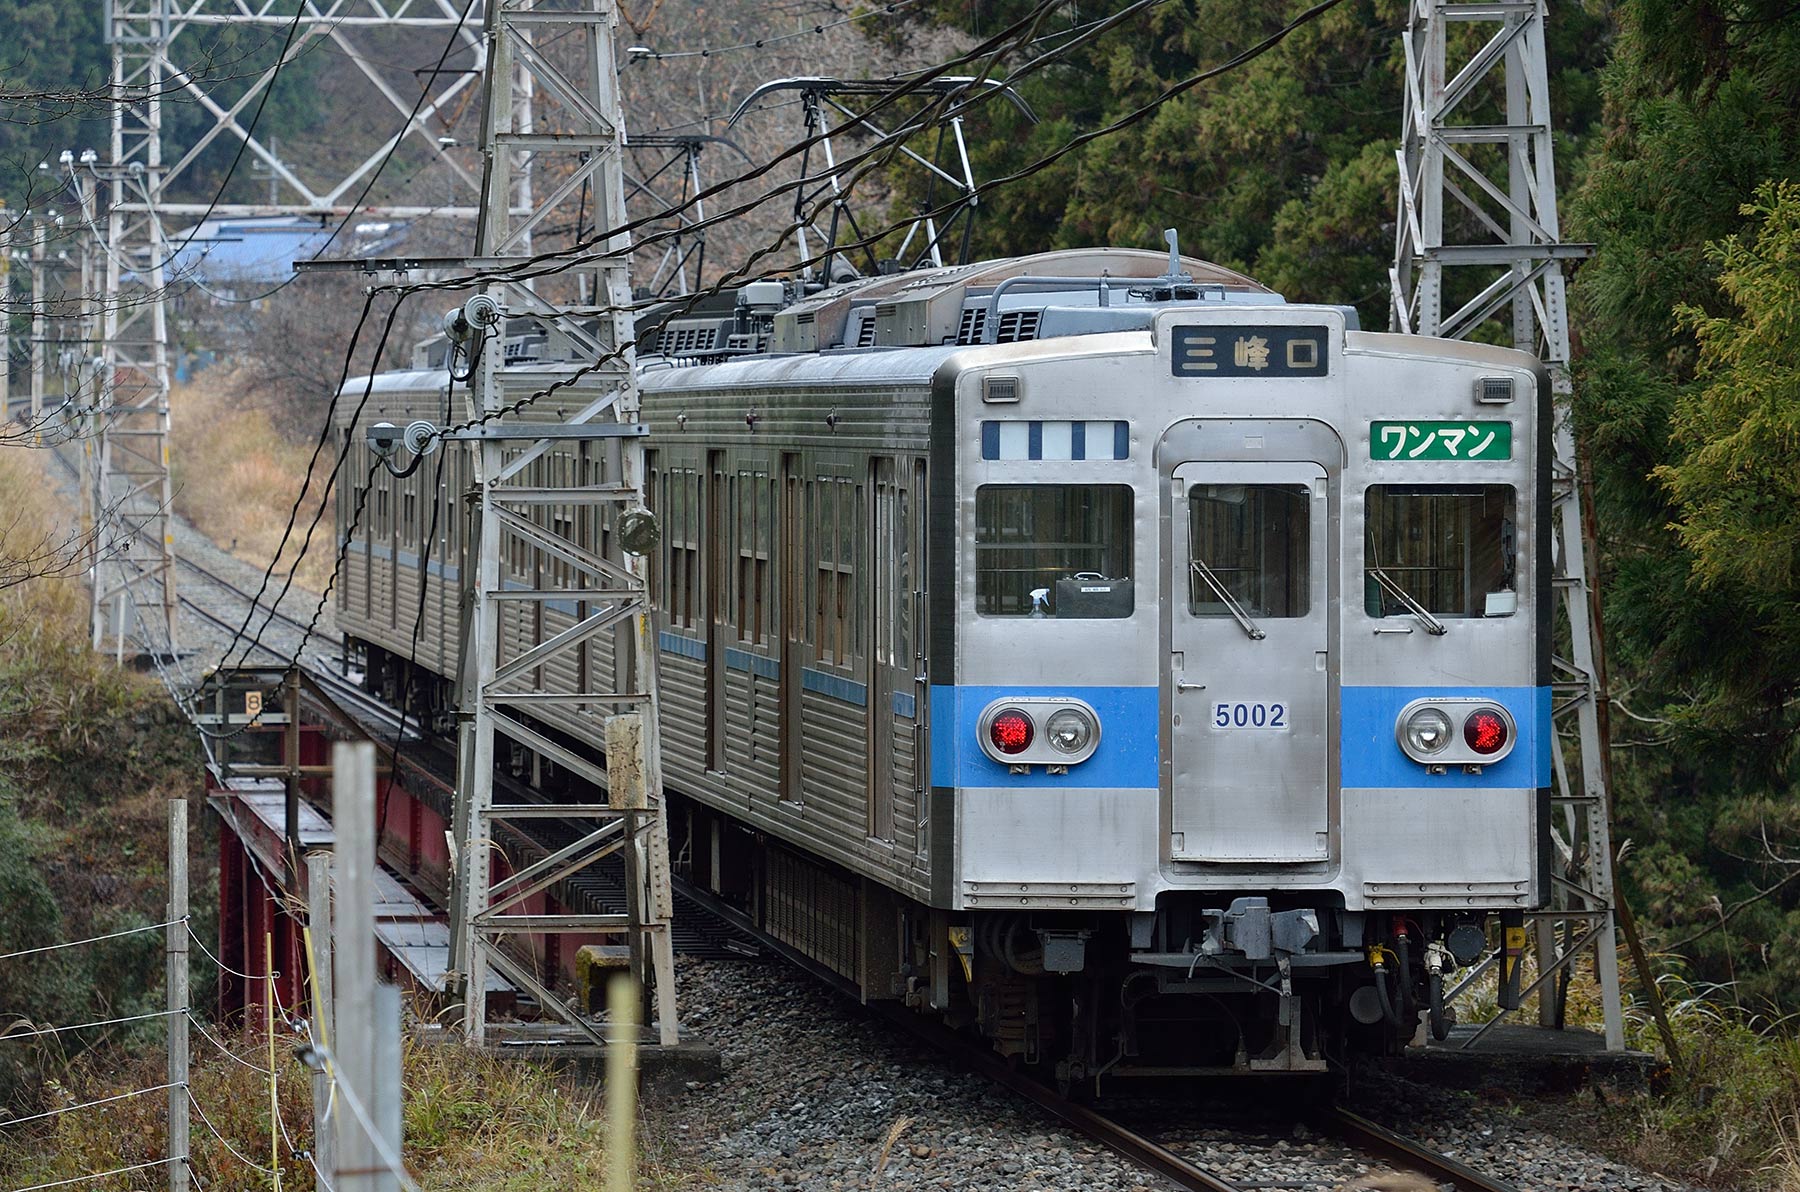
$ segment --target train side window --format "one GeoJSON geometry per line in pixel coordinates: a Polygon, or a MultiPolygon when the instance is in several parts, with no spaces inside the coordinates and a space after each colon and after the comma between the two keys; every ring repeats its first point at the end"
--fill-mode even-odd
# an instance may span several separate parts
{"type": "Polygon", "coordinates": [[[1133,489],[1123,485],[988,485],[977,488],[975,548],[976,612],[989,616],[1047,616],[1065,619],[1123,618],[1132,614],[1133,489]]]}
{"type": "Polygon", "coordinates": [[[1430,613],[1452,617],[1511,616],[1517,609],[1518,568],[1516,494],[1512,485],[1375,485],[1366,490],[1364,610],[1372,617],[1409,616],[1409,599],[1430,613]]]}
{"type": "Polygon", "coordinates": [[[816,553],[816,579],[814,589],[814,639],[819,661],[849,666],[861,653],[860,618],[856,616],[861,487],[850,479],[820,476],[814,485],[812,529],[816,553]]]}
{"type": "Polygon", "coordinates": [[[737,475],[737,557],[738,635],[740,640],[760,645],[770,628],[774,490],[767,472],[740,471],[737,475]]]}
{"type": "Polygon", "coordinates": [[[671,469],[665,472],[669,501],[664,521],[668,546],[667,588],[669,596],[669,622],[671,626],[689,628],[695,626],[698,603],[700,543],[699,538],[699,473],[691,468],[671,469]]]}
{"type": "Polygon", "coordinates": [[[1191,616],[1232,616],[1230,599],[1255,618],[1303,618],[1309,610],[1309,488],[1304,485],[1198,484],[1189,489],[1189,534],[1188,597],[1191,616]]]}

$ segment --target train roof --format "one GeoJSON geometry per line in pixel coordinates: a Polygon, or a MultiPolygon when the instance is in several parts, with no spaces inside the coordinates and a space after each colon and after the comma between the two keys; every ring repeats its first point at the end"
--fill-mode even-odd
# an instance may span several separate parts
{"type": "MultiPolygon", "coordinates": [[[[637,355],[642,383],[648,391],[730,384],[924,384],[957,351],[1055,341],[1054,349],[1007,354],[1005,359],[1088,353],[1074,340],[1107,339],[1115,353],[1149,349],[1149,331],[1162,310],[1286,306],[1284,297],[1235,270],[1180,254],[1171,235],[1168,253],[1125,248],[1071,249],[847,280],[825,288],[797,279],[765,279],[716,293],[673,299],[640,311],[637,321],[637,355]]],[[[1479,344],[1359,331],[1355,308],[1339,306],[1352,350],[1519,366],[1529,355],[1479,344]]],[[[523,316],[508,320],[505,352],[508,368],[578,366],[572,339],[523,316]]],[[[448,381],[442,339],[419,346],[412,369],[378,375],[375,392],[441,390],[448,381]]],[[[356,395],[372,382],[362,377],[346,384],[345,395],[356,395]]]]}

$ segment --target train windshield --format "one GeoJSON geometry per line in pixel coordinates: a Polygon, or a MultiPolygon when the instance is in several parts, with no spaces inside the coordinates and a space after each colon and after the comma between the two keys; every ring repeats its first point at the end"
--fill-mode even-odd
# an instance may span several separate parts
{"type": "Polygon", "coordinates": [[[976,491],[976,611],[981,615],[1081,619],[1128,617],[1132,611],[1133,489],[1120,485],[985,485],[976,491]]]}
{"type": "Polygon", "coordinates": [[[1234,607],[1253,618],[1303,618],[1309,610],[1309,487],[1302,485],[1203,484],[1189,488],[1190,516],[1189,611],[1194,616],[1230,616],[1234,607]]]}
{"type": "Polygon", "coordinates": [[[1371,617],[1395,617],[1424,612],[1451,617],[1510,616],[1517,608],[1518,565],[1515,490],[1510,486],[1375,485],[1366,490],[1365,610],[1371,617]]]}

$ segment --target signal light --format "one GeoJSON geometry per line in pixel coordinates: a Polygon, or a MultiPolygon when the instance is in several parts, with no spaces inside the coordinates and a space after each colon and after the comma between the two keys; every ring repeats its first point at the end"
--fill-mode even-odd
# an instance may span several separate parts
{"type": "Polygon", "coordinates": [[[990,723],[989,734],[994,747],[1004,755],[1017,755],[1029,748],[1035,736],[1035,728],[1030,717],[1017,708],[1006,708],[994,715],[990,723]]]}
{"type": "Polygon", "coordinates": [[[1506,719],[1493,708],[1480,708],[1469,715],[1464,722],[1463,731],[1465,743],[1476,753],[1485,756],[1490,756],[1502,750],[1508,742],[1509,731],[1506,719]]]}

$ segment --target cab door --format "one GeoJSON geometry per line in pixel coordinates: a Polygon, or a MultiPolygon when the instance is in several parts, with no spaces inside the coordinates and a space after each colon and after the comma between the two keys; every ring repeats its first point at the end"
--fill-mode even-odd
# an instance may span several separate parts
{"type": "Polygon", "coordinates": [[[1312,462],[1191,461],[1175,467],[1170,520],[1170,624],[1171,856],[1177,860],[1232,863],[1321,861],[1329,858],[1329,758],[1332,667],[1329,658],[1329,476],[1326,466],[1312,462]]]}

